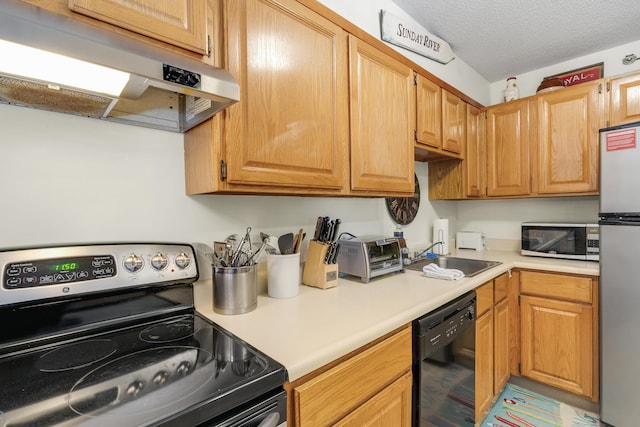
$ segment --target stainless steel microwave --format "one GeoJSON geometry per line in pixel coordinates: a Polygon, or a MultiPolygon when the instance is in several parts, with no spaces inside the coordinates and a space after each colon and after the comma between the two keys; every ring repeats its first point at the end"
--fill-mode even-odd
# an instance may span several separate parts
{"type": "Polygon", "coordinates": [[[599,261],[599,224],[565,222],[561,223],[551,222],[527,222],[522,224],[521,249],[522,255],[582,260],[599,261]]]}

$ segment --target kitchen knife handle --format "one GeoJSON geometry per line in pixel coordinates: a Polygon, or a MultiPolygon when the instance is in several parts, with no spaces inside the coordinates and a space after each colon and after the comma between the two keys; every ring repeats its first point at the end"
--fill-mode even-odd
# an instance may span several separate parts
{"type": "Polygon", "coordinates": [[[330,239],[332,241],[336,241],[337,237],[338,237],[338,233],[341,222],[342,221],[338,218],[336,219],[335,219],[333,228],[332,233],[330,239]]]}

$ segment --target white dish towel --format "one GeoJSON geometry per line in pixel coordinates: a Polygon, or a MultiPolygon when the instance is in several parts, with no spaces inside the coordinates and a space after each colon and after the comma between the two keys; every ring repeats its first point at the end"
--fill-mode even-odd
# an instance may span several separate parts
{"type": "Polygon", "coordinates": [[[462,279],[465,275],[461,270],[455,269],[447,269],[440,267],[434,263],[430,263],[423,267],[423,274],[428,277],[437,279],[450,280],[457,280],[462,279]]]}

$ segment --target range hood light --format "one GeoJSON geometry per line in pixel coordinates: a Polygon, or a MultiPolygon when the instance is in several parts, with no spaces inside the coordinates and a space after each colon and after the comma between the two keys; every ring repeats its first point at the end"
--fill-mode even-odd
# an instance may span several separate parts
{"type": "Polygon", "coordinates": [[[128,73],[53,53],[6,41],[0,39],[0,73],[6,73],[10,75],[22,76],[52,84],[65,86],[118,97],[126,85],[130,77],[128,73]]]}

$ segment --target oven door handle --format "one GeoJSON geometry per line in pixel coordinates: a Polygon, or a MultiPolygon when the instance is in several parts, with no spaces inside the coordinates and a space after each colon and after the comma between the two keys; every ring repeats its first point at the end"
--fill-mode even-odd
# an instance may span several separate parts
{"type": "Polygon", "coordinates": [[[275,427],[277,426],[279,421],[280,421],[280,414],[278,413],[273,413],[264,418],[257,427],[275,427]]]}

